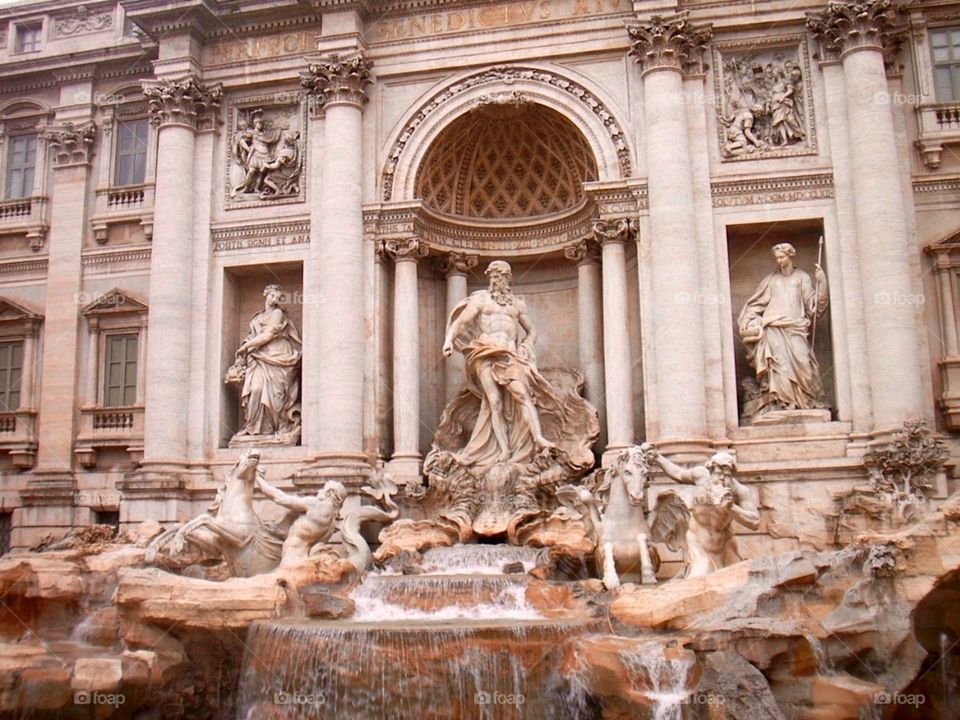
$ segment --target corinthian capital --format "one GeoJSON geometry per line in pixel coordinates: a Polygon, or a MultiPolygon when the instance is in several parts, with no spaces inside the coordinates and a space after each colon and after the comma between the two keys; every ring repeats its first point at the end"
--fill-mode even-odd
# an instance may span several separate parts
{"type": "Polygon", "coordinates": [[[361,55],[345,58],[333,53],[322,60],[309,63],[307,72],[301,72],[301,83],[307,94],[315,99],[317,110],[334,103],[347,103],[362,106],[366,99],[365,87],[372,82],[370,71],[373,64],[361,55]]]}
{"type": "Polygon", "coordinates": [[[564,255],[566,259],[576,262],[579,265],[584,263],[593,264],[598,264],[601,260],[599,250],[599,246],[590,239],[578,241],[564,247],[564,255]]]}
{"type": "Polygon", "coordinates": [[[618,218],[620,219],[601,220],[594,223],[592,228],[595,240],[602,245],[611,242],[625,242],[630,233],[631,227],[630,221],[626,218],[618,218]]]}
{"type": "Polygon", "coordinates": [[[204,85],[194,75],[188,75],[180,80],[164,79],[142,81],[143,92],[147,99],[152,124],[160,127],[174,124],[185,125],[197,130],[212,126],[223,95],[222,84],[204,85]]]}
{"type": "Polygon", "coordinates": [[[47,128],[44,132],[44,136],[48,143],[54,167],[56,168],[89,163],[93,154],[92,150],[96,134],[95,126],[91,123],[78,127],[69,121],[61,125],[47,128]]]}
{"type": "Polygon", "coordinates": [[[437,258],[436,265],[437,270],[446,276],[454,274],[460,274],[465,275],[472,269],[477,266],[479,259],[478,255],[474,255],[452,252],[444,256],[437,258]]]}
{"type": "Polygon", "coordinates": [[[683,72],[700,69],[702,56],[707,44],[713,35],[710,25],[697,27],[690,23],[686,13],[679,13],[666,18],[655,14],[649,21],[636,24],[628,24],[627,29],[631,39],[631,48],[628,54],[635,58],[644,72],[664,68],[674,69],[683,72]]]}
{"type": "Polygon", "coordinates": [[[822,12],[807,13],[807,26],[818,41],[826,58],[839,56],[858,49],[877,49],[889,55],[898,51],[902,39],[903,29],[895,27],[897,13],[890,0],[834,0],[822,12]]]}
{"type": "Polygon", "coordinates": [[[403,239],[392,239],[380,241],[378,252],[382,255],[391,258],[394,262],[411,261],[416,261],[428,254],[428,247],[422,243],[418,237],[410,237],[403,239]]]}

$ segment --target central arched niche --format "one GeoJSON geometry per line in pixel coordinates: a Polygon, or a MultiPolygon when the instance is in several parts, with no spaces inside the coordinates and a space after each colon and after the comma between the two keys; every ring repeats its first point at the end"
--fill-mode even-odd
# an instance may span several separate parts
{"type": "Polygon", "coordinates": [[[477,222],[545,218],[578,207],[584,200],[583,183],[598,180],[597,164],[590,146],[580,131],[560,113],[540,104],[516,101],[503,104],[482,104],[451,122],[432,143],[417,171],[414,193],[431,212],[477,222]]]}

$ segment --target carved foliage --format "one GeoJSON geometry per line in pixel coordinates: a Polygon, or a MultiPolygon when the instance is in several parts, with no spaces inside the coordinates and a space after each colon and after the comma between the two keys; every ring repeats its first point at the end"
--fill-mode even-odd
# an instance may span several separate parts
{"type": "Polygon", "coordinates": [[[631,48],[628,54],[634,57],[644,71],[660,68],[673,68],[685,72],[697,72],[701,67],[702,55],[712,35],[712,29],[708,26],[697,27],[689,22],[687,13],[679,13],[669,17],[655,15],[647,22],[627,25],[627,29],[631,40],[631,48]]]}
{"type": "Polygon", "coordinates": [[[415,261],[427,255],[429,251],[428,247],[416,236],[402,239],[392,239],[382,240],[379,246],[378,251],[382,254],[392,259],[396,262],[407,260],[415,261]]]}
{"type": "Polygon", "coordinates": [[[309,97],[314,99],[318,111],[330,103],[345,102],[361,106],[366,99],[365,87],[372,82],[370,71],[373,63],[360,55],[348,58],[341,57],[336,53],[318,62],[310,63],[306,72],[301,73],[301,83],[309,97]]]}
{"type": "Polygon", "coordinates": [[[113,25],[113,12],[111,8],[92,10],[82,5],[76,9],[74,14],[60,17],[55,20],[52,33],[53,37],[63,37],[76,35],[84,33],[97,32],[111,29],[113,25]]]}
{"type": "Polygon", "coordinates": [[[180,80],[173,80],[166,78],[159,80],[143,81],[143,90],[148,102],[148,110],[153,125],[181,124],[200,129],[211,126],[223,97],[223,90],[221,84],[203,85],[194,75],[189,75],[180,80]]]}
{"type": "Polygon", "coordinates": [[[91,123],[77,128],[73,123],[67,122],[61,126],[48,129],[45,134],[49,146],[54,167],[61,167],[78,164],[85,164],[89,162],[93,154],[92,149],[96,134],[95,126],[91,123]]]}
{"type": "Polygon", "coordinates": [[[865,0],[839,1],[835,0],[828,5],[827,9],[817,13],[807,13],[807,26],[820,43],[827,57],[839,55],[844,52],[863,47],[872,47],[884,50],[897,50],[899,46],[901,32],[899,28],[895,28],[896,12],[891,0],[865,0]]]}
{"type": "Polygon", "coordinates": [[[474,254],[468,254],[452,252],[437,259],[436,263],[436,267],[439,272],[445,275],[458,274],[466,274],[478,264],[479,256],[474,254]]]}

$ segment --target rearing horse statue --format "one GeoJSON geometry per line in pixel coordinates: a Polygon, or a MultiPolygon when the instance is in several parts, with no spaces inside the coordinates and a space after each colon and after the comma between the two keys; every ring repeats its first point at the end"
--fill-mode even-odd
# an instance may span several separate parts
{"type": "Polygon", "coordinates": [[[627,447],[620,452],[611,468],[596,472],[592,477],[595,483],[593,488],[565,485],[558,490],[557,500],[581,514],[587,533],[595,542],[595,558],[598,570],[602,570],[602,581],[608,590],[620,586],[619,574],[633,573],[643,584],[656,584],[656,572],[660,563],[656,549],[649,546],[650,529],[645,516],[645,494],[647,477],[655,448],[651,445],[627,447]]]}
{"type": "Polygon", "coordinates": [[[205,513],[185,523],[167,530],[152,541],[146,550],[145,559],[172,570],[180,570],[189,565],[221,560],[225,562],[232,576],[248,577],[275,569],[279,563],[283,536],[271,531],[260,519],[252,506],[257,477],[264,473],[259,466],[260,455],[258,450],[250,449],[241,456],[218,491],[215,499],[205,513]]]}

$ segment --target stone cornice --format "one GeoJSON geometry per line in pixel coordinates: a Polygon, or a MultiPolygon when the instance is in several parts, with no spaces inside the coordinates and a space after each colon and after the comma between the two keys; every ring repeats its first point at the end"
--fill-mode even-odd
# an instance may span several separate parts
{"type": "Polygon", "coordinates": [[[371,71],[373,63],[358,53],[349,57],[332,54],[321,59],[309,62],[307,71],[301,73],[301,84],[308,96],[313,99],[315,112],[322,112],[324,108],[334,104],[350,104],[361,107],[366,100],[365,87],[372,82],[371,71]]]}
{"type": "Polygon", "coordinates": [[[252,223],[212,228],[211,235],[214,251],[220,252],[302,244],[310,243],[310,218],[296,218],[263,223],[252,223]]]}
{"type": "Polygon", "coordinates": [[[861,49],[872,49],[884,52],[888,60],[898,51],[902,42],[904,28],[897,26],[897,11],[891,0],[832,0],[824,11],[807,14],[807,26],[819,43],[823,52],[824,60],[830,60],[861,49]]]}
{"type": "Polygon", "coordinates": [[[711,183],[712,203],[714,207],[732,207],[833,198],[834,194],[833,174],[830,172],[803,175],[749,178],[739,178],[728,180],[719,180],[711,183]]]}
{"type": "Polygon", "coordinates": [[[671,69],[683,72],[697,72],[702,70],[702,57],[713,31],[709,25],[695,26],[688,20],[688,13],[683,12],[667,17],[655,15],[648,20],[628,24],[627,29],[631,44],[629,55],[635,58],[644,73],[660,69],[671,69]]]}
{"type": "Polygon", "coordinates": [[[178,80],[166,78],[159,80],[147,80],[142,82],[143,90],[148,102],[148,110],[153,125],[160,127],[168,125],[183,125],[199,130],[209,127],[215,120],[223,95],[222,85],[216,84],[208,86],[203,84],[192,74],[178,80]]]}

